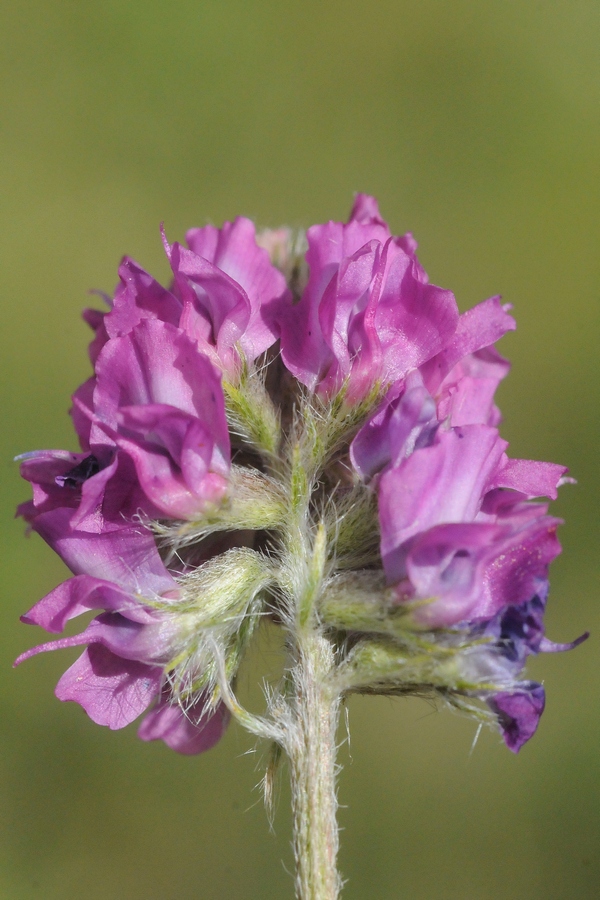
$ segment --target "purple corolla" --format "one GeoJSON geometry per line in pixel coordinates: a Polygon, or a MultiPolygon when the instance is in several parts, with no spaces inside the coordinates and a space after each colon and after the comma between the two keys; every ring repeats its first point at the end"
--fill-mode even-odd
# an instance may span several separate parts
{"type": "Polygon", "coordinates": [[[505,455],[506,442],[501,440],[495,428],[481,424],[436,430],[433,440],[381,474],[378,484],[382,563],[388,582],[396,584],[401,599],[423,601],[415,609],[415,619],[435,628],[492,618],[503,607],[522,603],[534,596],[536,585],[547,577],[548,565],[561,550],[555,535],[559,521],[546,515],[547,505],[528,502],[528,498],[553,492],[565,471],[563,467],[517,460],[512,467],[505,455]],[[518,477],[519,463],[524,477],[518,477]]]}
{"type": "Polygon", "coordinates": [[[184,332],[163,321],[145,319],[124,336],[109,340],[98,355],[93,390],[75,396],[75,407],[82,425],[81,442],[90,452],[75,455],[64,451],[42,451],[24,456],[21,473],[34,487],[33,501],[22,506],[20,512],[31,522],[39,512],[54,508],[73,508],[72,525],[91,531],[110,529],[139,513],[152,517],[195,518],[219,504],[226,493],[230,466],[230,450],[220,373],[184,332]]]}
{"type": "Polygon", "coordinates": [[[157,319],[182,329],[231,382],[237,380],[242,362],[250,365],[275,342],[277,336],[273,319],[274,306],[288,293],[284,276],[270,261],[267,251],[257,245],[254,223],[240,216],[232,223],[226,222],[221,229],[210,226],[190,230],[187,234],[188,247],[175,243],[171,245],[165,240],[165,247],[174,277],[172,290],[165,289],[136,263],[126,256],[119,270],[120,280],[109,312],[104,316],[103,331],[111,338],[126,335],[144,319],[157,319]]]}
{"type": "Polygon", "coordinates": [[[140,736],[148,740],[160,738],[180,753],[197,753],[209,748],[220,736],[226,726],[228,717],[224,706],[212,711],[206,697],[199,696],[187,707],[173,696],[165,679],[165,669],[178,650],[181,621],[168,614],[168,606],[179,598],[180,588],[161,561],[151,533],[129,525],[103,534],[72,531],[62,509],[38,515],[34,526],[75,574],[36,604],[22,619],[25,623],[37,625],[52,633],[61,633],[69,620],[91,610],[104,609],[80,634],[49,642],[23,653],[17,663],[41,652],[85,645],[84,652],[59,680],[55,691],[58,699],[74,701],[81,705],[94,722],[116,730],[128,725],[155,703],[140,730],[140,736]]]}
{"type": "Polygon", "coordinates": [[[348,224],[334,222],[313,226],[307,230],[309,280],[299,304],[283,303],[279,313],[282,357],[286,366],[299,381],[322,396],[330,397],[345,388],[347,402],[351,404],[363,400],[377,384],[383,388],[405,377],[409,372],[441,352],[455,332],[459,318],[455,300],[451,292],[430,285],[414,254],[415,243],[409,236],[394,238],[380,218],[376,206],[363,197],[357,203],[348,224]]]}

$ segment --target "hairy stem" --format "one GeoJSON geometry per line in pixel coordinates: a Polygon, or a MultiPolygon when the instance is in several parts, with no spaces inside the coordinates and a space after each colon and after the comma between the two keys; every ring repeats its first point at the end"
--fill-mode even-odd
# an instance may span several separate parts
{"type": "Polygon", "coordinates": [[[338,847],[336,780],[336,736],[340,704],[339,696],[332,693],[328,685],[328,677],[333,666],[333,651],[327,639],[317,632],[303,633],[298,645],[298,657],[293,671],[294,695],[290,700],[295,720],[292,734],[287,747],[290,758],[296,874],[296,895],[299,900],[335,900],[339,897],[340,881],[336,866],[338,847]]]}

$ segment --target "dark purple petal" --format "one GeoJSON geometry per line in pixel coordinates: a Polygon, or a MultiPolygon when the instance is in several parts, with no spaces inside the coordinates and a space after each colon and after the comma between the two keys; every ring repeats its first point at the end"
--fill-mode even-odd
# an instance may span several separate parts
{"type": "MultiPolygon", "coordinates": [[[[358,433],[350,447],[350,458],[355,469],[364,480],[368,480],[390,464],[398,465],[404,457],[411,454],[426,428],[435,422],[435,403],[424,387],[417,382],[414,387],[410,385],[411,375],[407,380],[405,392],[398,397],[394,397],[392,391],[384,404],[358,433]]],[[[433,439],[433,426],[431,435],[433,439]]]]}
{"type": "Polygon", "coordinates": [[[549,653],[570,651],[587,640],[591,633],[587,631],[571,642],[559,643],[552,641],[545,637],[542,638],[539,645],[539,652],[549,653]]]}
{"type": "Polygon", "coordinates": [[[516,753],[532,737],[536,730],[545,706],[545,694],[544,689],[541,685],[534,682],[524,682],[519,690],[499,693],[487,699],[487,703],[496,715],[503,734],[504,741],[509,749],[516,753]]]}

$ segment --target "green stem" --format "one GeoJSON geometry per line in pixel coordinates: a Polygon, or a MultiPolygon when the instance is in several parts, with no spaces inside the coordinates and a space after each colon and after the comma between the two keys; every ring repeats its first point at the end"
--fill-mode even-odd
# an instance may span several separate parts
{"type": "Polygon", "coordinates": [[[284,542],[287,563],[290,609],[291,684],[288,694],[288,708],[291,720],[286,746],[290,761],[294,836],[293,841],[296,866],[296,895],[299,900],[338,900],[340,881],[336,866],[339,841],[336,817],[336,736],[340,705],[339,692],[331,690],[335,664],[334,651],[320,624],[317,609],[328,570],[328,545],[325,525],[314,521],[309,508],[319,469],[317,433],[313,416],[306,414],[302,439],[291,449],[290,511],[284,542]]]}
{"type": "Polygon", "coordinates": [[[304,634],[299,644],[297,661],[293,673],[295,692],[290,701],[295,720],[291,738],[287,747],[290,758],[294,836],[293,842],[296,865],[296,895],[299,900],[335,900],[339,897],[340,883],[336,862],[339,842],[336,815],[337,806],[336,789],[336,734],[339,717],[340,699],[328,687],[328,677],[333,667],[333,651],[327,639],[316,632],[304,634]]]}

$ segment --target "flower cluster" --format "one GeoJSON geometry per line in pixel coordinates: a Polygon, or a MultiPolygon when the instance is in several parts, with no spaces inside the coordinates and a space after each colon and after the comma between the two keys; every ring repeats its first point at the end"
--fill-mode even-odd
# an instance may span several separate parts
{"type": "MultiPolygon", "coordinates": [[[[516,324],[497,296],[460,315],[453,294],[429,283],[411,235],[392,236],[373,198],[358,194],[348,222],[316,225],[300,236],[286,229],[258,233],[249,219],[188,231],[186,245],[163,243],[174,276],[168,290],[127,257],[107,312],[87,310],[84,317],[95,333],[89,350],[95,374],[74,393],[72,414],[82,452],[40,451],[21,456],[21,473],[32,484],[33,498],[18,510],[74,573],[22,618],[58,634],[70,619],[90,610],[102,611],[81,633],[32,648],[18,662],[44,650],[83,645],[86,650],[57,683],[57,697],[78,702],[95,722],[117,730],[146,712],[138,733],[143,740],[161,739],[180,753],[198,753],[216,743],[237,706],[232,689],[246,648],[261,619],[267,618],[297,637],[309,627],[328,640],[336,658],[327,683],[340,697],[352,692],[433,693],[460,708],[498,723],[508,747],[516,751],[534,733],[544,705],[543,687],[521,677],[528,654],[574,647],[546,640],[543,625],[550,563],[559,552],[557,521],[537,498],[554,498],[567,470],[559,465],[508,458],[494,393],[509,368],[493,344],[516,324]]],[[[270,713],[285,705],[288,679],[270,713]]]]}

